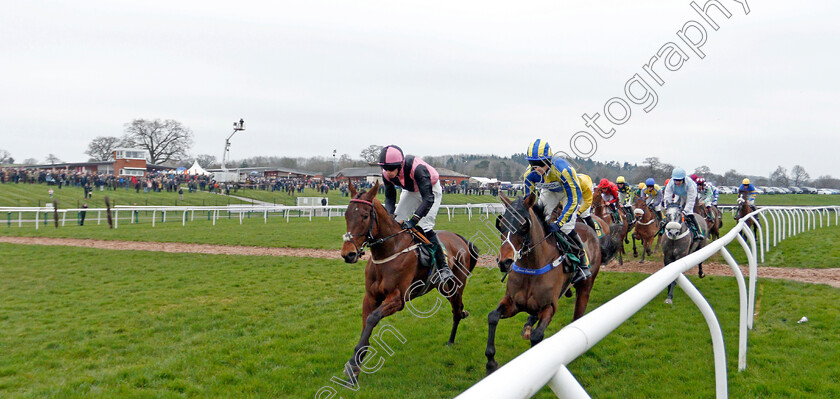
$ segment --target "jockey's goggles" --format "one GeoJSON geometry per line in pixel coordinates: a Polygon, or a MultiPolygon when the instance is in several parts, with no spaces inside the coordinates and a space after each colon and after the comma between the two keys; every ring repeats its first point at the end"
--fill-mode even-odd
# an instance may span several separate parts
{"type": "Polygon", "coordinates": [[[550,165],[550,162],[547,160],[529,160],[529,165],[533,167],[541,167],[550,165]]]}
{"type": "Polygon", "coordinates": [[[400,165],[383,165],[382,168],[387,171],[394,171],[398,169],[399,169],[400,165]]]}

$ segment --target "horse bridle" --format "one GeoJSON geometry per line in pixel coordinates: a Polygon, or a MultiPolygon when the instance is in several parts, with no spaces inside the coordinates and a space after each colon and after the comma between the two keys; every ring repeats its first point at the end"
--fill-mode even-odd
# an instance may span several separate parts
{"type": "MultiPolygon", "coordinates": [[[[505,239],[502,241],[502,245],[508,243],[514,251],[513,261],[515,262],[532,251],[549,237],[551,233],[548,234],[540,240],[532,245],[531,246],[530,229],[530,220],[526,218],[521,229],[518,229],[514,234],[523,238],[523,248],[517,249],[510,239],[512,231],[508,229],[505,239]]],[[[504,217],[504,215],[500,215],[497,219],[496,224],[496,228],[501,232],[500,224],[504,217]]]]}
{"type": "Polygon", "coordinates": [[[378,245],[407,231],[406,229],[402,229],[398,232],[389,236],[378,239],[375,239],[372,232],[374,224],[376,223],[376,215],[373,202],[360,199],[351,199],[350,202],[360,203],[368,205],[371,207],[369,212],[370,216],[369,228],[367,233],[355,234],[347,232],[342,236],[344,242],[351,242],[359,257],[363,256],[365,252],[364,251],[366,247],[372,247],[378,245]],[[353,239],[355,237],[359,237],[364,235],[365,239],[360,248],[353,239]]]}

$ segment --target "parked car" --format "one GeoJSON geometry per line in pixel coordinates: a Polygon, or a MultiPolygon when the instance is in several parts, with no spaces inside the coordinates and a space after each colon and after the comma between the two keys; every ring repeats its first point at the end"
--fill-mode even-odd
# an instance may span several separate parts
{"type": "Polygon", "coordinates": [[[810,194],[816,194],[818,190],[816,188],[812,187],[801,187],[804,192],[810,194]]]}
{"type": "Polygon", "coordinates": [[[723,186],[719,187],[719,193],[724,194],[734,194],[737,192],[732,187],[726,186],[723,186]]]}
{"type": "Polygon", "coordinates": [[[793,186],[792,186],[788,188],[792,193],[797,194],[801,194],[805,192],[801,189],[801,188],[793,186]]]}
{"type": "Polygon", "coordinates": [[[830,189],[819,189],[817,192],[817,194],[822,195],[832,195],[835,193],[830,189]]]}

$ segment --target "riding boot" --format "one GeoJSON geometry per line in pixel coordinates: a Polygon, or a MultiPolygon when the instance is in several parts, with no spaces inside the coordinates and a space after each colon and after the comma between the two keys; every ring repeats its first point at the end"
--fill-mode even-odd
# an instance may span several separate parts
{"type": "Polygon", "coordinates": [[[434,230],[428,230],[425,234],[431,243],[437,246],[435,253],[435,266],[439,274],[441,279],[444,284],[455,277],[447,262],[447,255],[445,246],[442,243],[434,230]]]}
{"type": "Polygon", "coordinates": [[[713,222],[714,220],[714,213],[710,205],[705,208],[707,209],[707,213],[706,218],[709,222],[713,222]]]}
{"type": "Polygon", "coordinates": [[[588,256],[585,250],[585,245],[580,237],[574,229],[568,234],[565,235],[573,245],[577,247],[573,249],[576,255],[580,260],[577,270],[571,282],[572,285],[588,278],[591,276],[590,263],[588,256]]]}
{"type": "Polygon", "coordinates": [[[591,216],[585,216],[587,217],[583,217],[584,222],[597,232],[598,232],[598,229],[594,222],[594,221],[591,216]]]}
{"type": "Polygon", "coordinates": [[[685,215],[685,219],[688,224],[692,234],[694,240],[700,240],[704,238],[700,230],[695,217],[695,213],[690,215],[685,215]]]}

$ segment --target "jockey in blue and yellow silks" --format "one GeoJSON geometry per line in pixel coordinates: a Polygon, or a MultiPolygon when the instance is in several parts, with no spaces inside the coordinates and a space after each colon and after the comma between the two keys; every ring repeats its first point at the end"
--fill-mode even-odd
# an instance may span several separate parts
{"type": "Polygon", "coordinates": [[[755,187],[748,178],[744,178],[742,182],[738,189],[738,193],[745,191],[747,192],[749,205],[752,211],[756,211],[755,204],[755,200],[758,193],[755,187]]]}
{"type": "Polygon", "coordinates": [[[543,205],[550,233],[562,234],[562,239],[577,247],[574,254],[581,261],[577,272],[572,280],[572,284],[591,276],[589,260],[582,240],[574,229],[578,211],[582,201],[582,193],[575,169],[565,160],[559,156],[552,156],[550,146],[546,141],[538,139],[529,145],[526,151],[526,157],[530,165],[524,175],[525,196],[529,195],[532,191],[539,194],[539,202],[543,205]],[[551,215],[554,209],[558,209],[558,216],[555,222],[550,222],[551,215]]]}

